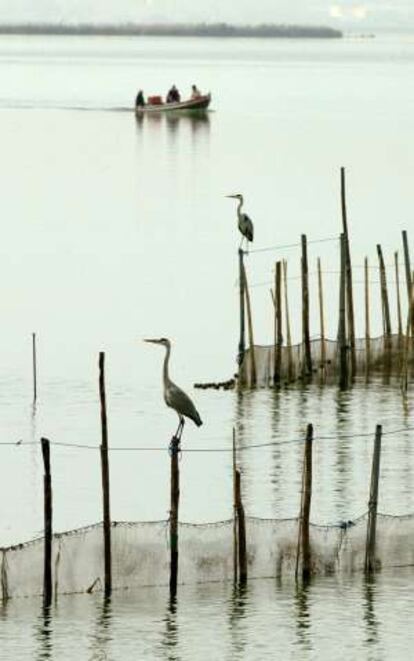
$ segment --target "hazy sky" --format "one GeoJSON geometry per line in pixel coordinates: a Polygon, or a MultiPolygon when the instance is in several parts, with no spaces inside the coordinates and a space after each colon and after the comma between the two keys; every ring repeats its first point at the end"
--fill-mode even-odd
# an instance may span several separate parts
{"type": "Polygon", "coordinates": [[[39,21],[84,22],[177,21],[219,21],[257,23],[263,22],[328,24],[334,26],[348,25],[393,27],[399,25],[414,24],[414,0],[342,0],[254,0],[176,0],[0,0],[0,22],[39,21]]]}

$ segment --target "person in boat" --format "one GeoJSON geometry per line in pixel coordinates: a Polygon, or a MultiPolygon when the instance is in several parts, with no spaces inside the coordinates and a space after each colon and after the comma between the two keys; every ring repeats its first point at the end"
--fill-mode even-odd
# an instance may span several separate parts
{"type": "Polygon", "coordinates": [[[180,102],[181,98],[180,94],[178,90],[175,85],[173,85],[168,92],[166,99],[167,104],[168,103],[176,103],[180,102]]]}
{"type": "Polygon", "coordinates": [[[139,90],[136,97],[135,103],[135,107],[142,107],[145,105],[145,101],[143,91],[141,90],[139,90]]]}
{"type": "Polygon", "coordinates": [[[200,91],[195,84],[193,84],[191,90],[191,99],[196,100],[194,99],[199,99],[202,95],[200,91]]]}

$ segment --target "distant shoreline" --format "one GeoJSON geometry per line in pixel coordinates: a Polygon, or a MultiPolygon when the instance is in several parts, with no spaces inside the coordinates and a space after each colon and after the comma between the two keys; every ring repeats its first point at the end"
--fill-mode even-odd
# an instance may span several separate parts
{"type": "Polygon", "coordinates": [[[232,38],[236,37],[263,38],[309,38],[338,39],[343,37],[343,32],[329,27],[266,24],[254,26],[237,26],[224,23],[210,24],[134,24],[112,25],[77,24],[68,25],[40,23],[38,24],[20,24],[0,25],[0,34],[29,35],[90,35],[113,36],[136,36],[219,37],[232,38]]]}

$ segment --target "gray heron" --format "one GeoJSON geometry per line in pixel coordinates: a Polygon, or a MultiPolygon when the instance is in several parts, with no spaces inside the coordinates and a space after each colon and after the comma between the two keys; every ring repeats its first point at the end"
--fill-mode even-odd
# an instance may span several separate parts
{"type": "Polygon", "coordinates": [[[158,339],[144,339],[145,342],[161,345],[165,347],[166,351],[163,368],[163,377],[164,399],[167,405],[175,410],[179,417],[179,424],[175,435],[176,439],[180,440],[184,426],[186,417],[192,420],[198,427],[202,425],[202,420],[194,404],[188,395],[175,384],[171,380],[169,376],[169,362],[171,350],[171,342],[166,338],[158,339]]]}
{"type": "Polygon", "coordinates": [[[254,234],[254,230],[253,223],[249,216],[241,211],[244,203],[243,195],[239,194],[225,196],[229,198],[237,199],[239,202],[237,209],[238,227],[242,235],[242,240],[240,244],[240,249],[245,238],[248,241],[253,242],[254,234]]]}

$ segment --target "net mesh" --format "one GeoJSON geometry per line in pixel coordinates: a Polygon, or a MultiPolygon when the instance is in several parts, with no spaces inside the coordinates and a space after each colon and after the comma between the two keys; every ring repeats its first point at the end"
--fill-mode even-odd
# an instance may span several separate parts
{"type": "MultiPolygon", "coordinates": [[[[168,521],[147,523],[112,523],[112,569],[114,589],[168,585],[170,560],[168,521]]],[[[232,580],[234,563],[234,521],[230,520],[212,524],[179,524],[179,583],[197,583],[232,580]]],[[[55,594],[101,591],[104,585],[103,534],[102,523],[67,533],[55,534],[53,540],[53,578],[55,594]]],[[[246,529],[248,578],[282,577],[294,575],[298,548],[298,519],[278,520],[246,517],[246,529]]],[[[314,574],[350,573],[364,569],[367,519],[366,514],[355,521],[333,526],[310,525],[312,564],[314,574]]],[[[2,598],[42,595],[43,577],[43,538],[28,543],[2,549],[1,564],[2,598]]],[[[397,517],[379,514],[377,519],[376,554],[379,567],[398,567],[414,565],[414,515],[397,517]]]]}
{"type": "MultiPolygon", "coordinates": [[[[368,371],[386,375],[401,375],[406,368],[412,373],[414,365],[414,342],[412,337],[407,338],[401,334],[368,339],[358,337],[355,341],[356,374],[366,375],[368,371]]],[[[322,340],[318,338],[310,341],[312,364],[313,373],[330,382],[338,378],[340,365],[339,360],[339,343],[335,340],[322,340]]],[[[305,366],[305,356],[304,343],[280,347],[280,360],[279,377],[280,381],[294,381],[301,377],[305,366]]],[[[253,349],[256,372],[256,386],[266,386],[274,383],[276,353],[274,345],[265,346],[255,345],[253,349]]],[[[240,380],[242,384],[252,385],[252,351],[250,347],[244,354],[244,358],[240,370],[240,380]]]]}

